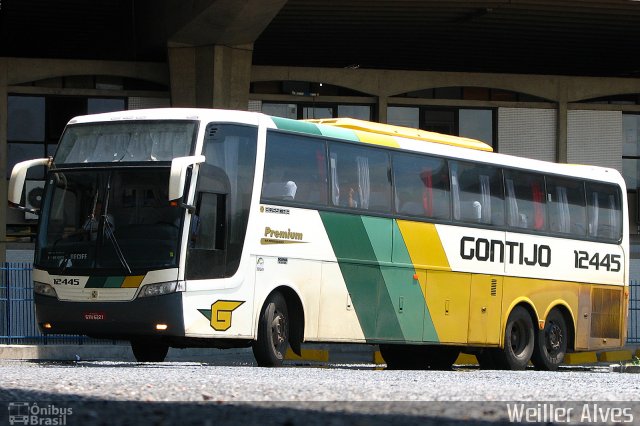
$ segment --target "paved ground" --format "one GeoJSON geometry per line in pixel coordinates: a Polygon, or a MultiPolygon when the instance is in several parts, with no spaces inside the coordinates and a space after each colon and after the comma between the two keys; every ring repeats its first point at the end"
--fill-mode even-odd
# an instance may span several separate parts
{"type": "Polygon", "coordinates": [[[300,366],[275,369],[258,368],[240,361],[223,366],[190,362],[149,364],[101,361],[85,362],[29,362],[0,360],[0,423],[9,421],[9,414],[19,412],[18,403],[26,403],[29,410],[39,418],[56,418],[68,425],[83,424],[125,425],[130,424],[272,424],[309,426],[319,424],[440,424],[507,422],[514,405],[503,401],[524,401],[532,410],[533,420],[564,422],[557,415],[571,408],[571,421],[578,424],[585,412],[606,413],[604,424],[627,419],[640,420],[640,382],[635,374],[610,373],[608,368],[568,369],[553,373],[533,371],[516,372],[463,369],[448,372],[430,371],[387,371],[364,366],[300,366]]]}

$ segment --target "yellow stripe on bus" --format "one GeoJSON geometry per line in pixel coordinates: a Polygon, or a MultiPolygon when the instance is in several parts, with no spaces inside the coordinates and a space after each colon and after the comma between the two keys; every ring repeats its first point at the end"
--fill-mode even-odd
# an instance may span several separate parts
{"type": "Polygon", "coordinates": [[[144,279],[144,275],[140,276],[126,276],[121,286],[121,288],[138,288],[143,280],[144,279]]]}
{"type": "Polygon", "coordinates": [[[400,146],[397,140],[392,136],[385,135],[355,130],[354,132],[360,141],[366,143],[388,147],[399,148],[400,146]]]}
{"type": "Polygon", "coordinates": [[[401,232],[410,257],[413,264],[416,269],[428,269],[451,270],[446,254],[436,228],[434,224],[429,223],[398,220],[397,224],[401,232]]]}

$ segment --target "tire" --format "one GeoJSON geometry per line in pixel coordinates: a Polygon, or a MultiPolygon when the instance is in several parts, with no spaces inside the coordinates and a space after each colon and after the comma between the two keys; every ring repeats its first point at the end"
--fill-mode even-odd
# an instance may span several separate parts
{"type": "Polygon", "coordinates": [[[534,348],[535,333],[532,319],[528,311],[523,306],[516,306],[509,315],[505,329],[504,344],[503,350],[495,352],[493,358],[498,369],[515,370],[524,370],[527,366],[531,358],[534,348]]]}
{"type": "Polygon", "coordinates": [[[131,346],[135,359],[139,362],[163,362],[165,359],[168,352],[169,346],[165,343],[158,339],[135,339],[130,341],[131,346]]]}
{"type": "Polygon", "coordinates": [[[545,326],[543,330],[538,330],[536,334],[535,345],[531,360],[536,369],[540,370],[551,371],[556,370],[563,361],[566,353],[568,343],[567,339],[568,335],[566,322],[564,317],[558,309],[554,309],[549,312],[545,322],[545,326]]]}
{"type": "Polygon", "coordinates": [[[381,354],[387,365],[387,369],[394,370],[451,370],[452,366],[459,354],[459,348],[450,346],[395,345],[383,345],[379,345],[381,354]]]}
{"type": "Polygon", "coordinates": [[[257,340],[253,344],[253,354],[259,366],[264,367],[277,367],[282,365],[289,343],[289,320],[286,302],[281,293],[275,292],[269,296],[264,305],[259,319],[257,340]]]}

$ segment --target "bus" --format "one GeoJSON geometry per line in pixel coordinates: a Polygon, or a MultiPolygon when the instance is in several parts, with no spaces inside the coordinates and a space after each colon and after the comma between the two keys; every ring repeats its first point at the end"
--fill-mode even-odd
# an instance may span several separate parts
{"type": "Polygon", "coordinates": [[[37,320],[42,332],[129,340],[137,361],[164,361],[169,347],[251,347],[259,366],[281,366],[288,349],[300,355],[303,342],[376,344],[390,369],[450,369],[460,352],[475,354],[482,369],[525,369],[530,362],[538,369],[555,370],[568,352],[622,347],[625,342],[628,297],[629,229],[625,183],[618,171],[593,166],[558,164],[494,153],[489,145],[471,139],[352,119],[299,121],[242,111],[169,108],[108,113],[73,118],[65,128],[54,157],[25,161],[14,166],[9,185],[9,204],[39,215],[33,274],[37,320]],[[46,180],[40,209],[26,208],[24,186],[29,168],[46,167],[46,180]]]}

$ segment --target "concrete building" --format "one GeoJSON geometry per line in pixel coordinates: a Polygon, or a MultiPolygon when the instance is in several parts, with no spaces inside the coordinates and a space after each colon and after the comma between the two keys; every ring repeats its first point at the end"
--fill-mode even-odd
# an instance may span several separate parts
{"type": "MultiPolygon", "coordinates": [[[[165,106],[189,106],[256,110],[291,118],[354,117],[473,137],[492,144],[498,152],[552,161],[595,164],[619,169],[626,178],[629,193],[634,277],[640,278],[640,224],[637,206],[640,183],[640,56],[636,41],[640,39],[640,0],[496,0],[492,1],[438,0],[183,0],[0,0],[0,172],[7,177],[15,162],[52,154],[65,123],[73,116],[86,113],[165,106]]],[[[0,210],[0,258],[29,260],[36,219],[2,206],[0,210]]],[[[37,193],[44,171],[35,171],[30,175],[33,202],[37,204],[37,193]]],[[[0,186],[0,197],[6,199],[6,179],[0,186]]]]}

